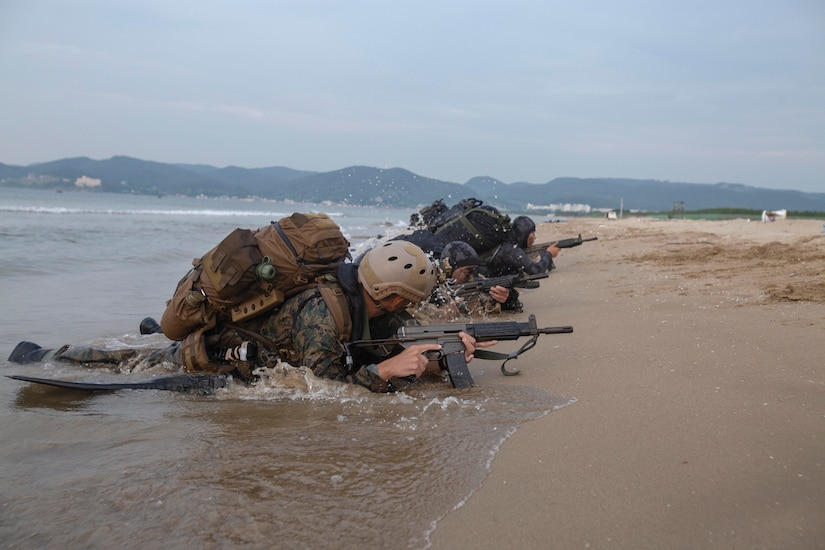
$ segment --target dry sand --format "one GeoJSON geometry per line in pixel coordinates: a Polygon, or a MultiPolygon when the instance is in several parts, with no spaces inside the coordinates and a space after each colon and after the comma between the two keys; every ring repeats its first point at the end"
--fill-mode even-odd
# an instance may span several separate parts
{"type": "Polygon", "coordinates": [[[575,334],[541,336],[538,346],[517,361],[522,375],[506,378],[489,366],[475,379],[478,384],[525,384],[579,399],[576,403],[520,427],[497,454],[483,486],[440,523],[431,540],[435,549],[472,548],[782,549],[825,548],[825,275],[825,238],[822,221],[779,220],[771,223],[741,219],[728,221],[658,220],[625,216],[621,221],[587,220],[538,226],[539,242],[576,235],[597,236],[599,240],[560,252],[556,269],[538,290],[523,292],[526,313],[535,313],[541,326],[573,324],[575,334]]]}

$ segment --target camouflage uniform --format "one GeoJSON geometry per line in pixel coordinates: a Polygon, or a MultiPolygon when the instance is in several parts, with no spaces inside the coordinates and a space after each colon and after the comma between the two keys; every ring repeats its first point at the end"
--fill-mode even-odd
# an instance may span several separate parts
{"type": "Polygon", "coordinates": [[[429,300],[415,307],[412,311],[413,316],[422,323],[436,322],[434,323],[453,322],[482,318],[492,315],[500,314],[502,310],[501,304],[497,302],[488,294],[480,292],[460,298],[454,297],[451,293],[450,286],[442,283],[437,286],[429,300]]]}
{"type": "MultiPolygon", "coordinates": [[[[307,366],[317,376],[344,382],[348,381],[365,387],[374,392],[388,392],[407,387],[411,381],[394,378],[386,381],[368,368],[404,350],[400,345],[375,346],[357,345],[346,346],[340,340],[337,328],[327,304],[317,289],[310,289],[291,298],[265,321],[260,330],[261,335],[271,341],[282,360],[296,366],[307,366]]],[[[388,314],[372,319],[367,319],[362,307],[352,307],[359,305],[360,296],[350,295],[350,310],[354,323],[353,341],[391,338],[404,321],[402,315],[388,314]],[[362,314],[360,320],[354,318],[358,313],[362,314]]]]}
{"type": "MultiPolygon", "coordinates": [[[[393,378],[384,381],[372,366],[404,350],[400,344],[369,345],[359,344],[346,346],[341,341],[338,330],[328,306],[316,287],[290,298],[278,309],[238,325],[220,325],[206,336],[210,355],[220,361],[221,350],[239,344],[244,340],[255,340],[259,350],[255,360],[225,362],[228,371],[234,367],[236,373],[246,380],[251,379],[251,372],[255,367],[274,366],[279,359],[294,366],[307,366],[317,376],[344,382],[351,382],[365,387],[374,392],[390,392],[408,387],[413,380],[393,378]]],[[[123,372],[167,361],[180,365],[180,341],[161,349],[142,349],[131,348],[111,350],[86,346],[65,346],[58,350],[45,350],[35,344],[22,342],[15,351],[13,361],[22,363],[58,359],[87,364],[96,363],[116,365],[115,370],[123,372]]],[[[409,315],[388,313],[368,320],[354,264],[344,264],[339,268],[338,281],[346,295],[353,324],[352,341],[385,340],[395,336],[397,329],[410,319],[409,315]]]]}
{"type": "Polygon", "coordinates": [[[428,301],[417,306],[413,313],[414,317],[422,322],[452,322],[459,321],[466,317],[472,319],[485,318],[491,315],[497,315],[503,312],[512,312],[517,313],[523,311],[523,305],[519,300],[519,294],[516,289],[510,288],[507,300],[503,303],[499,303],[487,292],[479,292],[459,298],[455,297],[452,293],[450,285],[443,283],[438,285],[428,301]]]}
{"type": "MultiPolygon", "coordinates": [[[[521,312],[522,306],[518,299],[519,293],[513,288],[509,289],[508,299],[503,303],[499,303],[487,292],[478,292],[459,298],[455,296],[454,289],[461,286],[448,277],[463,267],[478,267],[480,263],[477,252],[471,245],[462,241],[451,241],[443,247],[440,261],[437,265],[439,272],[439,283],[433,291],[428,301],[415,309],[414,316],[422,322],[458,321],[463,317],[475,318],[498,314],[504,311],[521,312]]],[[[474,273],[466,282],[472,282],[483,277],[474,273]]]]}

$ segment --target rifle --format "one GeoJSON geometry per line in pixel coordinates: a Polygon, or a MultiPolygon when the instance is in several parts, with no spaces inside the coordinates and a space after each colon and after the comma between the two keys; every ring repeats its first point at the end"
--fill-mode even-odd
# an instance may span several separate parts
{"type": "Polygon", "coordinates": [[[525,249],[525,253],[529,255],[540,253],[547,249],[550,246],[554,244],[561,249],[579,246],[585,242],[595,241],[599,237],[594,237],[583,239],[580,233],[577,237],[564,239],[557,241],[553,241],[535,244],[529,248],[525,249]]]}
{"type": "Polygon", "coordinates": [[[552,334],[573,333],[573,326],[565,326],[538,328],[535,315],[530,314],[528,322],[517,322],[513,321],[470,323],[454,323],[423,325],[407,325],[399,328],[394,339],[384,340],[366,340],[350,342],[350,345],[371,345],[391,343],[410,344],[419,344],[436,343],[443,346],[432,359],[438,359],[442,370],[447,370],[453,388],[464,388],[472,386],[474,382],[466,364],[464,353],[465,347],[458,333],[463,331],[480,342],[495,340],[517,340],[522,337],[530,337],[528,341],[516,351],[508,354],[479,349],[475,351],[474,356],[479,359],[492,360],[505,359],[500,368],[504,376],[511,376],[519,374],[519,370],[507,370],[506,363],[535,346],[539,335],[544,334],[552,334]]]}
{"type": "Polygon", "coordinates": [[[466,283],[454,285],[446,285],[448,293],[454,296],[461,297],[482,293],[487,293],[495,286],[501,286],[507,288],[539,288],[539,283],[537,279],[549,278],[549,273],[543,273],[531,275],[524,272],[520,272],[516,274],[512,274],[496,277],[486,278],[466,283]]]}

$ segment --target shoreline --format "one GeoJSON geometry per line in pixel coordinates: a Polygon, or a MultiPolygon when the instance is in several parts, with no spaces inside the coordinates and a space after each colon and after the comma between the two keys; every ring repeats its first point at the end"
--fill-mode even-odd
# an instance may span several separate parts
{"type": "Polygon", "coordinates": [[[539,224],[536,240],[598,236],[599,240],[561,251],[549,279],[537,290],[524,293],[525,314],[535,313],[540,325],[572,324],[576,333],[559,337],[542,337],[534,351],[519,359],[520,376],[505,378],[493,373],[477,377],[478,384],[527,384],[578,402],[521,426],[499,451],[483,484],[462,506],[441,520],[431,538],[432,548],[681,548],[822,548],[825,544],[825,367],[822,356],[825,325],[825,241],[820,220],[781,220],[770,223],[743,220],[710,221],[629,218],[539,224]]]}

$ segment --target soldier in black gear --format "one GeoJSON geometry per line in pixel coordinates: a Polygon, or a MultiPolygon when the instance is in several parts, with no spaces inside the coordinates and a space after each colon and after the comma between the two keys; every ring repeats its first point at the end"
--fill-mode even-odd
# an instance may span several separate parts
{"type": "Polygon", "coordinates": [[[518,216],[510,223],[515,242],[504,242],[482,257],[482,263],[481,272],[486,276],[495,277],[523,272],[532,275],[548,272],[556,268],[552,259],[558,256],[560,249],[554,244],[550,246],[537,258],[531,259],[523,250],[535,244],[536,234],[535,236],[536,226],[532,219],[526,216],[518,216]]]}

